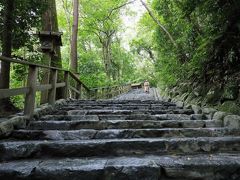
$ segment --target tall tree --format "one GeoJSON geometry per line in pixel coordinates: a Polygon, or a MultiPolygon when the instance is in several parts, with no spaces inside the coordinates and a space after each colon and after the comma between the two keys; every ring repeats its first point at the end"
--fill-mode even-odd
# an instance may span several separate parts
{"type": "MultiPolygon", "coordinates": [[[[2,55],[6,57],[11,57],[12,51],[12,40],[13,26],[13,22],[14,4],[15,4],[14,0],[10,1],[9,0],[5,0],[4,3],[4,13],[3,24],[2,43],[2,55]]],[[[6,62],[1,62],[0,68],[1,66],[0,73],[0,89],[8,89],[10,84],[10,63],[6,62]]],[[[0,100],[0,108],[3,112],[6,110],[14,110],[13,106],[11,103],[9,98],[4,99],[0,100]]]]}
{"type": "MultiPolygon", "coordinates": [[[[24,51],[27,49],[32,51],[35,42],[32,37],[32,33],[28,33],[34,29],[39,28],[41,16],[42,12],[44,8],[44,3],[37,0],[22,0],[14,1],[16,0],[10,1],[4,0],[0,2],[0,29],[3,31],[0,31],[0,43],[3,51],[2,55],[7,56],[15,57],[15,56],[22,47],[24,51]]],[[[13,75],[10,79],[9,77],[10,73],[10,65],[6,63],[2,62],[1,65],[0,84],[0,88],[8,88],[10,85],[9,79],[14,80],[13,79],[13,75]]],[[[7,112],[16,109],[12,105],[9,99],[1,100],[2,107],[7,107],[5,108],[0,108],[0,112],[1,110],[7,112]]],[[[13,64],[13,67],[16,67],[16,64],[13,64]]]]}
{"type": "Polygon", "coordinates": [[[72,30],[71,47],[71,57],[70,68],[73,72],[77,73],[78,71],[78,53],[77,49],[78,33],[78,29],[79,13],[79,0],[74,0],[73,5],[73,21],[72,30]]]}
{"type": "Polygon", "coordinates": [[[127,5],[126,0],[122,0],[112,1],[109,0],[102,2],[95,0],[90,2],[88,1],[82,1],[83,7],[83,14],[82,16],[83,20],[82,25],[83,23],[83,31],[86,31],[91,34],[98,37],[101,46],[102,52],[102,58],[105,69],[105,72],[109,80],[116,80],[117,78],[118,67],[114,61],[112,53],[113,55],[112,45],[117,42],[118,37],[117,36],[120,29],[120,25],[121,21],[120,16],[120,12],[121,8],[127,5]]]}
{"type": "MultiPolygon", "coordinates": [[[[57,14],[56,1],[54,0],[46,0],[45,2],[47,7],[45,11],[42,16],[42,30],[45,31],[50,31],[57,32],[59,31],[58,24],[57,14]]],[[[55,67],[62,68],[61,54],[60,47],[57,47],[56,50],[57,51],[53,54],[44,54],[43,57],[43,63],[49,66],[55,67]]],[[[50,76],[49,71],[45,71],[43,74],[42,83],[44,84],[48,84],[49,82],[49,78],[50,76]]],[[[48,98],[48,92],[46,91],[44,92],[42,92],[41,101],[41,103],[46,103],[48,98]]],[[[58,99],[62,97],[62,93],[61,89],[58,88],[57,91],[57,95],[56,93],[57,99],[58,99]]],[[[62,78],[60,77],[62,76],[58,76],[58,79],[62,78]]]]}

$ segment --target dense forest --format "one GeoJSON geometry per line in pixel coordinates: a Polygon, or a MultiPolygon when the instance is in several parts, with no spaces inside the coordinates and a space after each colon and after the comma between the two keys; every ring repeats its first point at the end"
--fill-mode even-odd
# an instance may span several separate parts
{"type": "MultiPolygon", "coordinates": [[[[107,86],[136,81],[141,82],[145,79],[149,79],[151,86],[157,86],[167,95],[180,100],[200,105],[210,105],[226,111],[240,112],[239,104],[240,100],[239,86],[240,82],[240,4],[239,0],[151,0],[147,1],[141,0],[103,0],[41,0],[0,0],[0,51],[3,56],[15,58],[56,67],[62,67],[77,73],[82,81],[91,87],[107,86]],[[39,38],[35,35],[37,31],[44,31],[63,32],[62,40],[64,45],[56,50],[54,57],[49,57],[39,51],[39,38]],[[138,21],[136,25],[132,24],[132,35],[123,38],[123,34],[128,30],[124,22],[124,17],[138,21]]],[[[18,87],[26,85],[27,69],[23,66],[15,64],[11,66],[7,63],[1,62],[0,77],[0,89],[5,89],[9,87],[18,87]]],[[[22,106],[23,98],[18,96],[13,98],[1,100],[0,105],[14,108],[22,106]]],[[[44,82],[49,74],[43,71],[39,76],[39,81],[44,82]]],[[[133,21],[129,20],[129,27],[133,21]]]]}

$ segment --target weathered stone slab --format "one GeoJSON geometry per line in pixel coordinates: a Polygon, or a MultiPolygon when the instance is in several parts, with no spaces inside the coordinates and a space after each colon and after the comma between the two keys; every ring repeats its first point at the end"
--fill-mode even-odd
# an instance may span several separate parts
{"type": "MultiPolygon", "coordinates": [[[[98,179],[111,180],[187,180],[226,180],[233,180],[240,179],[240,160],[239,156],[240,148],[240,135],[238,118],[229,117],[210,109],[199,109],[192,106],[178,107],[176,103],[150,100],[141,100],[136,98],[136,100],[118,100],[96,101],[75,100],[61,101],[55,108],[43,107],[36,116],[37,121],[32,121],[27,130],[14,130],[7,139],[0,141],[0,179],[39,180],[43,179],[58,180],[94,180],[98,179]],[[206,115],[214,120],[204,120],[206,115]],[[222,126],[224,121],[226,128],[216,128],[222,126]]],[[[15,128],[13,124],[9,128],[13,130],[15,128]]],[[[17,128],[26,128],[17,124],[17,128]]],[[[147,94],[142,93],[138,98],[147,94]]],[[[152,97],[156,98],[155,91],[152,97]]]]}
{"type": "Polygon", "coordinates": [[[234,115],[229,115],[225,117],[224,120],[224,126],[230,128],[238,128],[239,130],[240,126],[240,116],[234,115]]]}
{"type": "Polygon", "coordinates": [[[191,116],[190,114],[190,119],[193,120],[207,120],[207,117],[203,114],[192,114],[191,116]]]}
{"type": "Polygon", "coordinates": [[[0,123],[0,137],[3,137],[11,133],[14,129],[25,128],[26,128],[27,124],[28,120],[29,122],[28,118],[21,116],[17,116],[15,117],[14,117],[5,121],[0,123]]]}
{"type": "Polygon", "coordinates": [[[224,128],[224,119],[228,114],[229,116],[229,114],[225,112],[217,111],[218,112],[214,113],[213,118],[213,120],[221,123],[224,128]]]}
{"type": "Polygon", "coordinates": [[[194,113],[192,110],[184,109],[176,109],[170,110],[172,109],[162,110],[123,110],[105,109],[97,109],[99,110],[93,109],[95,110],[72,110],[64,112],[63,110],[63,112],[71,116],[72,115],[122,115],[122,116],[126,115],[130,115],[137,114],[135,115],[142,114],[150,114],[154,115],[161,114],[183,114],[190,115],[194,113]]]}
{"type": "Polygon", "coordinates": [[[202,110],[200,106],[195,105],[191,105],[191,107],[195,114],[201,114],[202,112],[202,110]]]}
{"type": "Polygon", "coordinates": [[[195,153],[221,153],[234,152],[238,153],[240,150],[240,137],[201,137],[199,138],[150,138],[128,139],[120,139],[98,140],[65,141],[26,141],[18,142],[16,141],[0,142],[0,160],[5,161],[17,159],[36,158],[64,157],[81,157],[104,156],[140,155],[149,154],[155,155],[178,154],[183,154],[188,155],[195,153]]]}
{"type": "Polygon", "coordinates": [[[55,121],[53,120],[57,121],[56,120],[62,121],[60,120],[67,121],[72,121],[79,120],[77,121],[84,120],[88,120],[93,121],[91,120],[98,121],[99,119],[97,115],[71,115],[73,116],[67,115],[47,115],[45,116],[40,118],[41,121],[53,121],[51,120],[55,121]]]}
{"type": "Polygon", "coordinates": [[[115,129],[97,130],[89,129],[75,130],[67,131],[51,130],[47,131],[37,130],[19,130],[15,131],[10,135],[11,139],[18,140],[74,140],[78,140],[101,139],[119,139],[142,138],[149,138],[172,137],[212,137],[235,136],[240,136],[240,132],[238,129],[216,128],[164,128],[162,129],[115,129]]]}
{"type": "Polygon", "coordinates": [[[29,129],[38,130],[69,130],[90,129],[94,129],[98,130],[105,129],[138,129],[149,128],[153,129],[158,128],[197,128],[216,127],[220,127],[221,125],[222,124],[211,120],[180,120],[182,121],[174,120],[166,120],[162,121],[148,120],[112,120],[92,121],[88,120],[86,121],[82,120],[80,121],[40,121],[32,122],[30,125],[29,129]]]}
{"type": "Polygon", "coordinates": [[[215,112],[217,112],[217,110],[213,108],[203,108],[202,111],[202,113],[206,115],[208,118],[208,119],[212,119],[215,112]]]}
{"type": "Polygon", "coordinates": [[[129,157],[120,157],[112,158],[106,157],[102,158],[76,159],[60,159],[15,161],[0,164],[0,179],[11,179],[18,180],[22,179],[33,180],[43,180],[47,179],[56,180],[94,180],[99,179],[122,180],[157,180],[161,179],[168,180],[200,179],[205,180],[221,180],[225,179],[230,180],[235,180],[240,178],[240,159],[238,154],[232,154],[208,155],[200,154],[199,156],[195,155],[183,156],[151,156],[129,157]]]}

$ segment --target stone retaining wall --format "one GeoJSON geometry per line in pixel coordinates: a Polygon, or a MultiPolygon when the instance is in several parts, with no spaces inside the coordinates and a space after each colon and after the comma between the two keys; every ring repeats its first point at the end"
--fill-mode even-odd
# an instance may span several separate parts
{"type": "Polygon", "coordinates": [[[221,108],[222,106],[226,106],[227,101],[226,101],[220,106],[219,105],[211,107],[211,105],[207,103],[207,101],[208,97],[204,98],[203,98],[199,95],[196,94],[194,95],[190,93],[189,95],[187,89],[189,88],[186,84],[182,84],[182,86],[179,90],[176,86],[172,89],[159,90],[161,96],[163,100],[176,103],[178,107],[182,107],[191,108],[194,112],[196,114],[201,114],[205,116],[205,118],[212,120],[219,121],[221,122],[223,127],[234,128],[240,128],[240,106],[239,108],[237,104],[234,100],[232,103],[235,104],[233,108],[232,106],[234,105],[230,105],[225,109],[229,109],[233,110],[231,114],[231,111],[226,111],[225,112],[223,108],[221,108]]]}

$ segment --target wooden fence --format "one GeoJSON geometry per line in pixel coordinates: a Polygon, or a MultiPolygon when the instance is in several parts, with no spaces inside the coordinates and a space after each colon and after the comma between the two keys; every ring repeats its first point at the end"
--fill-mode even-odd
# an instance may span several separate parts
{"type": "Polygon", "coordinates": [[[54,105],[56,100],[56,88],[63,88],[63,99],[69,98],[69,94],[76,99],[82,99],[84,94],[86,99],[107,99],[125,92],[129,91],[131,88],[131,84],[127,84],[118,86],[107,87],[103,87],[91,89],[86,86],[78,77],[77,75],[68,70],[64,70],[64,69],[37,64],[22,60],[19,60],[11,58],[0,56],[0,61],[11,63],[15,63],[23,65],[28,67],[27,87],[18,88],[12,89],[0,89],[0,99],[8,98],[14,96],[25,95],[24,111],[24,115],[30,118],[33,116],[35,106],[36,102],[36,92],[48,91],[48,104],[54,105]],[[47,69],[50,71],[50,78],[48,84],[38,84],[38,74],[40,68],[47,69]],[[63,82],[57,82],[57,78],[59,72],[65,73],[64,74],[63,82]],[[73,87],[70,83],[70,77],[75,84],[73,87]]]}

